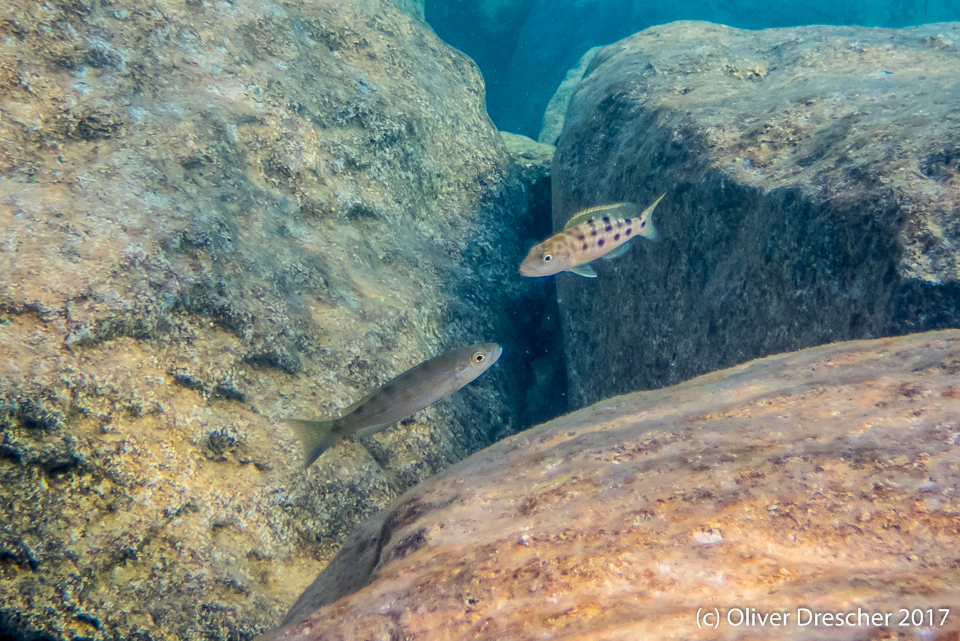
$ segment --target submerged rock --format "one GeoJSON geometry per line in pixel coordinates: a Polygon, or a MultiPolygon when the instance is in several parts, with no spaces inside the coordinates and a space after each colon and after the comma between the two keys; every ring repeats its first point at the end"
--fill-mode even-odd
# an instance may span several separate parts
{"type": "Polygon", "coordinates": [[[838,340],[872,337],[960,325],[960,173],[960,84],[954,82],[960,59],[960,22],[896,30],[821,26],[746,32],[710,23],[681,22],[649,29],[599,51],[573,97],[553,162],[554,226],[558,228],[575,210],[625,199],[645,206],[666,191],[654,215],[661,242],[636,241],[626,257],[597,263],[598,279],[591,281],[566,274],[558,279],[572,407],[618,393],[667,385],[760,356],[838,340]]]}
{"type": "Polygon", "coordinates": [[[421,639],[672,639],[759,638],[904,639],[953,638],[960,626],[960,573],[956,543],[960,513],[960,331],[954,330],[890,339],[833,344],[758,360],[669,388],[613,398],[501,441],[408,492],[390,507],[366,522],[288,613],[285,626],[264,636],[265,640],[410,638],[421,639]],[[841,627],[821,615],[858,613],[890,615],[841,627]],[[764,615],[787,613],[780,626],[751,624],[747,608],[764,615]],[[903,623],[903,610],[922,610],[924,621],[903,623]],[[715,629],[702,614],[715,611],[721,616],[715,629]]]}
{"type": "Polygon", "coordinates": [[[538,326],[542,310],[545,293],[514,273],[526,245],[528,191],[484,109],[482,80],[473,62],[438,40],[427,26],[385,1],[255,2],[12,2],[0,14],[0,519],[0,636],[56,640],[84,638],[248,638],[273,623],[338,549],[347,531],[404,489],[521,426],[525,381],[537,375],[521,355],[538,326]],[[497,340],[507,351],[492,371],[452,398],[361,444],[342,442],[304,472],[299,444],[280,417],[331,415],[411,366],[452,346],[497,340]]]}
{"type": "MultiPolygon", "coordinates": [[[[532,187],[544,181],[549,185],[550,168],[555,147],[553,145],[535,141],[525,136],[504,132],[499,132],[510,155],[521,169],[524,181],[532,187]]],[[[549,191],[545,194],[549,202],[549,191]]]]}
{"type": "Polygon", "coordinates": [[[453,2],[429,2],[427,8],[427,19],[442,38],[476,60],[487,81],[487,104],[494,121],[502,129],[536,137],[545,109],[568,70],[576,66],[581,54],[593,45],[612,43],[648,27],[691,18],[753,30],[807,24],[865,24],[889,27],[898,27],[957,19],[957,6],[951,1],[878,0],[846,3],[824,0],[801,2],[782,0],[760,3],[755,0],[695,0],[679,3],[632,0],[605,0],[601,3],[582,0],[457,0],[453,2]]]}

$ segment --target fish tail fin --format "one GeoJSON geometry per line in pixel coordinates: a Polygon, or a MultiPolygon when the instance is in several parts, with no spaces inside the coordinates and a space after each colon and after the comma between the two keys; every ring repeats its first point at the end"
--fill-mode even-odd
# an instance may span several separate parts
{"type": "Polygon", "coordinates": [[[652,216],[653,210],[666,194],[664,193],[652,204],[639,215],[640,226],[638,234],[654,242],[658,240],[658,233],[654,224],[652,216]]]}
{"type": "Polygon", "coordinates": [[[291,426],[297,436],[303,444],[305,457],[304,468],[308,467],[325,451],[340,439],[341,435],[336,433],[334,420],[283,419],[285,423],[291,426]]]}

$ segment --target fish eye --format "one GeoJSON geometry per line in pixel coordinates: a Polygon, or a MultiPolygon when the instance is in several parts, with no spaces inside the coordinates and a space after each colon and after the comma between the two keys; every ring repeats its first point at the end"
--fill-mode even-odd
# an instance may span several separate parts
{"type": "Polygon", "coordinates": [[[473,355],[473,361],[476,363],[481,363],[484,361],[485,357],[483,353],[479,352],[478,352],[473,355]]]}
{"type": "Polygon", "coordinates": [[[545,254],[543,257],[543,261],[546,262],[548,262],[552,260],[552,255],[550,254],[545,254]]]}

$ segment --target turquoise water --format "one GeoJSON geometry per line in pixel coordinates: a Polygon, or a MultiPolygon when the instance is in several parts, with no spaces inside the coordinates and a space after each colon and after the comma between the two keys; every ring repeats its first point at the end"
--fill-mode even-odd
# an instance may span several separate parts
{"type": "Polygon", "coordinates": [[[451,0],[426,3],[426,18],[439,36],[474,59],[486,79],[488,113],[501,130],[519,133],[536,139],[545,107],[564,75],[588,48],[612,43],[648,27],[678,20],[702,20],[745,29],[759,29],[817,24],[877,26],[894,28],[936,22],[960,20],[960,4],[954,0],[868,0],[864,2],[838,2],[819,0],[802,2],[745,0],[668,3],[631,0],[451,0]]]}

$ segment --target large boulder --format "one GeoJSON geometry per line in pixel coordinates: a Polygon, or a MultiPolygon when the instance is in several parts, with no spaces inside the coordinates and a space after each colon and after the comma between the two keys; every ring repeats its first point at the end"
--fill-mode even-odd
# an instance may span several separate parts
{"type": "Polygon", "coordinates": [[[952,330],[898,338],[833,344],[758,360],[665,389],[612,398],[501,441],[418,486],[362,526],[286,617],[286,625],[263,637],[265,641],[352,639],[733,639],[954,639],[960,627],[960,563],[956,547],[960,518],[960,331],[952,330]]]}
{"type": "Polygon", "coordinates": [[[760,356],[838,340],[888,335],[960,325],[960,116],[960,85],[954,81],[960,61],[960,23],[947,23],[897,30],[821,26],[748,32],[703,22],[683,22],[649,29],[599,51],[573,97],[553,162],[554,225],[559,228],[575,210],[607,202],[629,199],[645,206],[666,192],[654,215],[662,241],[635,240],[627,257],[598,262],[596,281],[565,274],[557,278],[572,407],[626,391],[664,386],[760,356]]]}
{"type": "Polygon", "coordinates": [[[857,2],[837,2],[833,0],[723,0],[692,0],[680,3],[639,0],[457,0],[426,3],[426,18],[443,39],[472,57],[478,64],[487,82],[489,112],[500,129],[536,137],[545,109],[568,70],[576,66],[578,58],[590,47],[609,44],[647,27],[679,20],[696,19],[751,29],[816,24],[864,24],[888,27],[896,27],[957,19],[957,5],[951,0],[925,2],[897,0],[873,0],[857,2]]]}
{"type": "Polygon", "coordinates": [[[545,291],[522,281],[514,267],[538,232],[526,213],[531,197],[485,109],[482,79],[472,61],[439,41],[423,23],[384,0],[257,2],[10,1],[0,13],[0,608],[0,636],[26,639],[127,638],[149,639],[246,638],[274,623],[331,557],[354,525],[410,485],[523,426],[524,386],[537,375],[523,357],[543,317],[545,291]],[[305,472],[300,447],[281,417],[331,415],[405,369],[445,349],[481,340],[499,340],[506,353],[491,371],[454,397],[373,438],[339,444],[305,472]]]}

